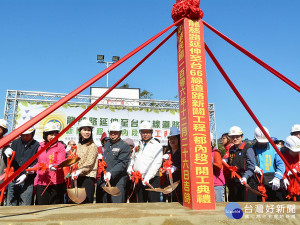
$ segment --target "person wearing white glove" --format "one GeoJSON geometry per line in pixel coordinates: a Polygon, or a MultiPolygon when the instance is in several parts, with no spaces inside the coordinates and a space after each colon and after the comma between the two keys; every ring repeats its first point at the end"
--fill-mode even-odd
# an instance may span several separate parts
{"type": "Polygon", "coordinates": [[[110,172],[106,172],[108,173],[104,174],[104,180],[106,181],[110,181],[111,177],[111,173],[110,172]]]}
{"type": "Polygon", "coordinates": [[[280,179],[276,177],[274,177],[272,181],[271,181],[268,183],[272,184],[272,190],[277,191],[280,187],[280,179]]]}
{"type": "Polygon", "coordinates": [[[77,179],[78,179],[79,175],[81,174],[81,170],[77,170],[73,172],[72,173],[72,180],[77,179]]]}
{"type": "MultiPolygon", "coordinates": [[[[8,159],[12,157],[12,153],[15,152],[15,155],[11,165],[14,169],[15,172],[28,161],[32,156],[36,154],[39,146],[39,143],[34,139],[35,129],[31,128],[26,131],[20,135],[20,137],[11,142],[10,148],[4,148],[4,152],[3,157],[5,163],[8,159]]],[[[14,182],[9,183],[7,187],[7,194],[6,201],[8,206],[20,206],[31,205],[34,182],[34,178],[35,176],[30,173],[27,173],[24,171],[16,178],[14,182]]],[[[37,161],[37,159],[28,166],[30,167],[34,167],[37,161]]]]}
{"type": "Polygon", "coordinates": [[[261,168],[260,168],[257,166],[255,166],[254,172],[258,174],[262,175],[262,171],[261,168]]]}
{"type": "Polygon", "coordinates": [[[4,151],[4,153],[8,159],[9,158],[12,156],[13,152],[14,151],[10,148],[8,148],[4,151]]]}
{"type": "Polygon", "coordinates": [[[121,139],[122,127],[120,123],[116,121],[109,124],[109,138],[105,145],[105,149],[103,152],[103,161],[106,162],[106,175],[102,174],[101,178],[97,182],[97,190],[99,194],[98,201],[105,203],[126,203],[126,186],[128,178],[127,172],[131,172],[128,167],[128,163],[130,159],[131,150],[129,145],[125,141],[121,139]],[[111,186],[116,187],[120,190],[120,195],[117,196],[113,196],[103,190],[102,186],[103,187],[107,185],[107,179],[109,179],[111,186]]]}
{"type": "MultiPolygon", "coordinates": [[[[290,176],[294,174],[290,171],[288,171],[287,176],[290,176]]],[[[294,168],[292,169],[295,174],[297,174],[297,170],[294,168]]]]}
{"type": "MultiPolygon", "coordinates": [[[[263,184],[266,190],[266,195],[268,196],[264,201],[285,201],[284,196],[280,180],[282,179],[285,172],[285,165],[283,161],[273,147],[269,142],[263,131],[258,127],[254,130],[254,135],[256,142],[252,147],[255,153],[256,157],[256,165],[253,173],[260,174],[258,177],[260,180],[263,175],[263,184]]],[[[260,181],[258,181],[256,175],[254,175],[248,179],[248,183],[251,187],[256,188],[260,181]]],[[[262,201],[261,197],[249,192],[248,193],[248,201],[262,201]]],[[[265,132],[270,136],[268,129],[264,127],[265,132]]]]}
{"type": "Polygon", "coordinates": [[[290,184],[287,178],[286,177],[283,181],[284,185],[286,190],[288,190],[288,185],[290,185],[290,184]]]}
{"type": "Polygon", "coordinates": [[[98,161],[99,163],[98,156],[98,150],[96,145],[93,139],[93,124],[89,120],[85,119],[80,122],[78,128],[79,134],[77,148],[77,154],[80,159],[78,163],[78,167],[77,174],[75,174],[77,178],[77,184],[78,188],[85,188],[86,194],[86,198],[83,203],[93,203],[94,199],[95,187],[97,173],[98,161]]]}
{"type": "Polygon", "coordinates": [[[243,185],[247,184],[247,179],[244,177],[243,177],[239,179],[241,184],[243,185]]]}
{"type": "Polygon", "coordinates": [[[49,170],[52,171],[56,171],[56,169],[54,165],[50,164],[49,166],[49,170]]]}
{"type": "Polygon", "coordinates": [[[26,174],[22,174],[16,181],[16,185],[20,185],[21,184],[26,180],[27,176],[26,174]]]}
{"type": "Polygon", "coordinates": [[[53,122],[49,122],[44,126],[43,131],[43,137],[44,141],[40,143],[40,146],[38,151],[42,152],[38,157],[38,165],[43,164],[47,165],[49,169],[45,171],[46,170],[37,170],[36,175],[36,204],[40,205],[63,204],[64,202],[65,182],[63,168],[55,168],[54,165],[58,165],[66,159],[66,153],[65,146],[61,142],[57,141],[55,142],[49,147],[44,151],[46,145],[50,143],[58,134],[60,130],[60,124],[53,122]]]}
{"type": "Polygon", "coordinates": [[[178,169],[174,166],[170,166],[172,167],[168,167],[166,171],[166,174],[169,175],[169,171],[171,171],[172,174],[178,169]]]}
{"type": "Polygon", "coordinates": [[[168,160],[169,158],[169,154],[165,154],[161,157],[165,160],[168,160]]]}
{"type": "Polygon", "coordinates": [[[149,180],[145,180],[145,178],[142,182],[142,183],[144,186],[148,186],[149,182],[149,180]]]}

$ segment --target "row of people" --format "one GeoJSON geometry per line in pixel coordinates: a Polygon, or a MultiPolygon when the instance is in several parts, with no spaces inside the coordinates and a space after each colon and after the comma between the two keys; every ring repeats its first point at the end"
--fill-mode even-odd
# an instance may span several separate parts
{"type": "MultiPolygon", "coordinates": [[[[283,201],[291,198],[299,200],[300,190],[300,186],[293,174],[278,154],[260,129],[256,128],[254,132],[255,142],[253,145],[246,143],[243,139],[243,133],[240,127],[233,126],[226,134],[222,135],[222,141],[226,151],[223,158],[224,162],[230,166],[228,170],[227,167],[223,167],[224,171],[224,179],[223,186],[227,185],[229,191],[228,196],[228,200],[233,202],[246,201],[283,201]],[[249,190],[246,186],[247,184],[253,189],[265,194],[263,196],[257,195],[249,190]],[[237,175],[241,176],[239,179],[237,175]]],[[[286,138],[285,144],[284,148],[279,149],[290,166],[295,173],[297,177],[300,177],[300,160],[299,156],[300,148],[300,125],[294,125],[291,131],[291,135],[286,138]]],[[[269,134],[268,129],[264,127],[265,131],[269,134]]],[[[218,176],[222,178],[222,174],[218,176]]]]}
{"type": "MultiPolygon", "coordinates": [[[[166,173],[161,176],[160,170],[163,160],[167,160],[171,156],[173,164],[167,171],[173,173],[174,181],[181,180],[180,132],[176,127],[170,128],[168,139],[168,147],[165,153],[160,143],[152,137],[153,130],[151,124],[145,120],[141,125],[140,130],[141,140],[135,150],[133,150],[134,144],[131,139],[127,143],[121,139],[122,126],[114,121],[109,128],[109,137],[102,137],[102,147],[97,149],[92,136],[93,125],[87,120],[82,120],[79,125],[79,141],[76,154],[81,158],[78,164],[78,168],[71,173],[72,180],[77,179],[78,187],[85,188],[87,196],[84,203],[92,203],[94,199],[95,187],[96,182],[96,202],[125,202],[128,197],[133,195],[138,202],[161,202],[161,193],[146,190],[149,184],[156,188],[170,184],[166,178],[166,173]],[[121,192],[120,196],[113,196],[106,193],[102,188],[107,185],[108,180],[113,186],[118,187],[121,192]],[[103,160],[106,164],[106,173],[97,173],[98,167],[103,160]],[[137,170],[142,175],[134,187],[128,179],[134,181],[137,170]]],[[[224,201],[225,182],[229,190],[228,201],[262,201],[261,197],[249,192],[244,184],[249,184],[251,188],[263,192],[267,196],[267,201],[277,201],[284,200],[286,196],[292,198],[299,198],[299,185],[295,179],[294,174],[288,169],[259,128],[255,128],[254,136],[257,142],[253,145],[246,144],[243,140],[243,133],[240,127],[232,127],[227,134],[222,135],[222,142],[226,150],[223,160],[230,166],[230,170],[222,166],[222,159],[220,151],[212,146],[212,155],[214,176],[215,196],[216,202],[224,201]],[[291,188],[296,194],[290,195],[291,188]],[[237,178],[234,174],[238,174],[241,178],[237,178]]],[[[59,142],[55,142],[31,164],[32,170],[27,172],[23,171],[15,180],[9,184],[7,194],[7,205],[13,205],[32,204],[32,193],[36,192],[36,204],[50,204],[63,203],[66,190],[65,175],[62,169],[54,167],[66,159],[66,152],[64,146],[59,142]],[[47,169],[38,169],[42,165],[46,165],[47,169]],[[36,176],[32,173],[37,168],[36,176]]],[[[21,166],[39,150],[41,149],[59,133],[59,127],[54,123],[47,123],[43,133],[44,142],[39,143],[34,140],[35,129],[30,129],[22,134],[20,138],[12,142],[11,147],[7,146],[3,148],[4,163],[16,151],[16,156],[12,165],[16,171],[21,166]]],[[[295,173],[299,176],[300,168],[299,154],[300,150],[300,125],[294,125],[291,134],[286,140],[285,147],[281,149],[286,159],[295,173]]],[[[182,185],[180,184],[167,198],[172,201],[182,201],[182,185]]],[[[8,132],[4,122],[0,119],[0,136],[8,132]]],[[[77,145],[73,141],[70,145],[77,145]]],[[[264,128],[268,134],[268,128],[264,128]]]]}
{"type": "MultiPolygon", "coordinates": [[[[140,126],[141,141],[133,153],[127,143],[121,139],[122,126],[117,122],[111,123],[109,129],[109,137],[103,139],[103,146],[99,155],[97,147],[94,142],[92,133],[93,127],[89,120],[84,120],[79,123],[79,142],[76,149],[76,155],[81,158],[78,163],[78,167],[70,174],[72,181],[76,179],[78,188],[85,188],[86,196],[84,203],[92,203],[94,200],[95,186],[96,186],[97,202],[114,202],[118,203],[125,202],[128,194],[126,187],[128,179],[132,178],[133,173],[138,171],[142,175],[140,180],[134,191],[139,202],[156,202],[160,201],[160,193],[147,191],[145,187],[149,184],[156,188],[160,187],[160,169],[163,159],[163,149],[161,144],[152,137],[153,130],[151,124],[145,121],[140,126]],[[107,181],[110,181],[111,185],[119,188],[121,194],[117,196],[113,196],[106,193],[102,188],[107,185],[107,181]],[[106,173],[97,174],[98,166],[103,160],[106,164],[106,173]]],[[[66,192],[66,175],[63,168],[56,167],[65,160],[68,154],[66,154],[70,148],[65,149],[64,145],[61,142],[57,141],[39,155],[37,159],[30,166],[28,170],[24,171],[14,180],[8,185],[7,196],[7,205],[27,205],[32,204],[33,193],[36,194],[35,204],[43,205],[46,204],[59,204],[64,202],[64,196],[66,192]]],[[[29,159],[48,144],[59,132],[59,126],[55,123],[51,122],[46,124],[43,130],[43,137],[44,141],[40,143],[34,140],[35,130],[32,128],[23,133],[20,137],[12,142],[10,146],[6,146],[3,150],[4,163],[16,152],[12,166],[16,170],[19,168],[29,159]]],[[[176,135],[172,135],[172,130],[168,138],[176,136],[175,145],[171,142],[173,150],[170,154],[174,154],[179,147],[179,131],[176,127],[177,131],[176,135]]],[[[176,161],[177,169],[176,173],[180,174],[180,149],[172,159],[176,161]]],[[[68,145],[77,145],[73,142],[68,145]]],[[[7,130],[0,128],[0,130],[7,131],[7,130]]],[[[175,167],[172,167],[173,173],[175,167]]]]}

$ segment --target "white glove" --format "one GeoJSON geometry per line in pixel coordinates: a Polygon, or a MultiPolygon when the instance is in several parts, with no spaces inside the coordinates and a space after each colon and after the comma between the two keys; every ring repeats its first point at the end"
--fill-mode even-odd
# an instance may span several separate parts
{"type": "Polygon", "coordinates": [[[164,154],[162,157],[163,159],[168,160],[169,158],[169,154],[164,154]]]}
{"type": "Polygon", "coordinates": [[[50,164],[49,166],[49,170],[52,171],[56,171],[56,169],[53,164],[50,164]]]}
{"type": "Polygon", "coordinates": [[[103,159],[103,155],[102,154],[98,154],[98,159],[101,160],[103,159]]]}
{"type": "Polygon", "coordinates": [[[10,148],[8,148],[4,151],[4,153],[8,159],[9,158],[12,156],[13,152],[14,151],[10,148]]]}
{"type": "MultiPolygon", "coordinates": [[[[32,170],[33,171],[26,171],[27,174],[34,174],[36,172],[32,170]]],[[[33,167],[28,167],[28,169],[31,168],[33,167]]]]}
{"type": "Polygon", "coordinates": [[[72,180],[74,180],[74,178],[77,179],[81,172],[81,170],[77,170],[74,172],[72,172],[72,180]]]}
{"type": "MultiPolygon", "coordinates": [[[[288,171],[287,176],[293,175],[291,171],[288,171]]],[[[294,168],[293,170],[295,174],[297,174],[297,170],[294,168]]]]}
{"type": "Polygon", "coordinates": [[[286,177],[283,181],[286,191],[288,189],[288,185],[290,185],[290,184],[287,178],[286,177]]]}
{"type": "Polygon", "coordinates": [[[142,182],[143,185],[146,186],[147,186],[148,183],[149,185],[149,180],[144,179],[142,182]]]}
{"type": "Polygon", "coordinates": [[[243,185],[248,182],[247,181],[247,180],[244,176],[243,178],[239,179],[242,185],[243,185]]]}
{"type": "Polygon", "coordinates": [[[71,149],[71,146],[69,145],[68,145],[65,150],[67,154],[71,149]]]}
{"type": "Polygon", "coordinates": [[[130,165],[129,168],[127,170],[128,175],[131,176],[132,175],[132,171],[133,173],[134,171],[130,165]]]}
{"type": "Polygon", "coordinates": [[[274,177],[272,181],[268,182],[271,184],[272,182],[272,190],[276,191],[277,190],[280,188],[280,179],[276,177],[274,177]]]}
{"type": "Polygon", "coordinates": [[[111,173],[110,172],[106,172],[106,174],[104,174],[104,178],[105,182],[107,179],[109,181],[111,178],[111,173]]]}
{"type": "Polygon", "coordinates": [[[167,176],[169,174],[169,170],[171,170],[171,173],[173,173],[178,169],[174,166],[170,166],[172,167],[168,167],[166,171],[167,176]]]}
{"type": "Polygon", "coordinates": [[[24,182],[27,177],[27,175],[26,174],[22,174],[16,181],[16,185],[18,185],[24,182]]]}
{"type": "Polygon", "coordinates": [[[221,160],[227,164],[228,159],[227,161],[227,159],[223,159],[221,160]]]}
{"type": "Polygon", "coordinates": [[[256,166],[255,167],[254,172],[258,174],[262,175],[262,171],[260,167],[256,166]]]}

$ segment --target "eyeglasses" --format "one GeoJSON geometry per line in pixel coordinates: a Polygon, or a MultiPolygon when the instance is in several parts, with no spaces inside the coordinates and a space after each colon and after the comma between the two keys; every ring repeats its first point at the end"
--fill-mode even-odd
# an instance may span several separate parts
{"type": "Polygon", "coordinates": [[[76,144],[68,144],[71,146],[76,146],[76,144]]]}

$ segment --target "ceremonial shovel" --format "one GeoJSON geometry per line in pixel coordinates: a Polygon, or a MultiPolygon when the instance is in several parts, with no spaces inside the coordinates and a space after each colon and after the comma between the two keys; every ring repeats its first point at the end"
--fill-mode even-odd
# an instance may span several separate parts
{"type": "MultiPolygon", "coordinates": [[[[70,199],[74,202],[78,204],[82,203],[86,198],[86,193],[85,188],[78,188],[77,185],[77,177],[74,177],[74,188],[71,188],[67,189],[67,193],[70,199]]],[[[80,158],[78,157],[74,158],[71,158],[66,160],[59,165],[59,166],[65,162],[69,162],[69,165],[71,165],[79,161],[80,158]]],[[[72,174],[72,166],[71,169],[70,174],[72,174]]]]}
{"type": "Polygon", "coordinates": [[[77,177],[74,177],[74,188],[68,189],[67,188],[67,193],[70,199],[74,202],[78,204],[82,203],[86,198],[86,193],[85,188],[78,188],[77,185],[77,177]]]}
{"type": "Polygon", "coordinates": [[[147,183],[147,185],[152,189],[147,189],[145,190],[151,191],[162,192],[164,194],[168,194],[175,190],[178,185],[179,185],[180,181],[175,181],[177,182],[173,183],[173,188],[172,185],[170,185],[162,189],[163,188],[155,188],[151,185],[147,183]]]}
{"type": "MultiPolygon", "coordinates": [[[[102,187],[104,191],[105,191],[109,194],[115,196],[117,196],[121,194],[121,192],[118,187],[111,187],[111,185],[108,179],[107,178],[106,182],[108,186],[108,187],[106,186],[102,187]]],[[[104,169],[103,173],[106,174],[106,172],[104,169]]]]}

